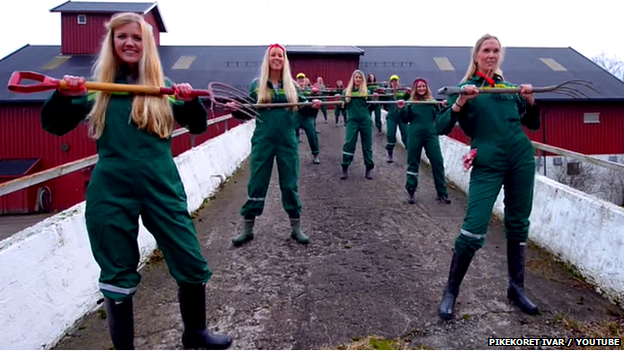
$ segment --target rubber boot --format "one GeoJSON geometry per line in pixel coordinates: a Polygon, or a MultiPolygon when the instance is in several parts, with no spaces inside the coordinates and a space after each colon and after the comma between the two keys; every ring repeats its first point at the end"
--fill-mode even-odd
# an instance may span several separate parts
{"type": "Polygon", "coordinates": [[[438,201],[439,201],[445,204],[450,204],[451,202],[451,201],[448,196],[449,195],[443,194],[438,196],[438,201]]]}
{"type": "Polygon", "coordinates": [[[320,159],[319,161],[318,155],[313,155],[313,163],[316,164],[320,164],[320,159]]]}
{"type": "Polygon", "coordinates": [[[109,331],[115,350],[134,350],[134,345],[133,343],[134,339],[133,305],[132,298],[129,299],[121,303],[118,303],[112,299],[104,297],[106,314],[108,322],[109,331]]]}
{"type": "Polygon", "coordinates": [[[454,253],[452,259],[447,286],[444,292],[438,311],[440,318],[447,320],[453,319],[455,303],[459,293],[461,283],[471,262],[472,257],[466,256],[460,256],[454,253]]]}
{"type": "Polygon", "coordinates": [[[535,315],[539,313],[539,308],[527,297],[524,287],[524,280],[526,253],[526,242],[508,240],[507,245],[508,265],[509,283],[507,295],[509,299],[513,302],[524,312],[530,315],[535,315]]]}
{"type": "Polygon", "coordinates": [[[301,227],[301,222],[300,218],[290,218],[290,222],[292,230],[291,235],[292,238],[296,240],[300,243],[302,244],[306,244],[309,242],[309,238],[302,232],[301,227]]]}
{"type": "Polygon", "coordinates": [[[372,180],[373,179],[371,173],[371,172],[373,168],[372,166],[368,166],[367,164],[366,169],[365,175],[366,179],[372,180]]]}
{"type": "Polygon", "coordinates": [[[342,175],[340,179],[342,179],[343,180],[348,178],[348,166],[346,165],[342,165],[342,175]]]}
{"type": "Polygon", "coordinates": [[[387,152],[388,156],[387,163],[393,163],[393,149],[388,149],[387,152]]]}
{"type": "Polygon", "coordinates": [[[415,196],[415,190],[413,189],[409,189],[407,190],[408,196],[408,203],[411,204],[415,204],[415,199],[414,194],[415,196]]]}
{"type": "Polygon", "coordinates": [[[192,349],[201,348],[217,350],[227,349],[232,344],[232,337],[225,335],[212,335],[208,332],[206,324],[206,307],[205,284],[183,284],[179,286],[178,293],[181,314],[184,325],[184,332],[182,338],[183,347],[186,349],[192,349]]]}
{"type": "Polygon", "coordinates": [[[242,245],[248,241],[250,241],[254,239],[253,229],[255,221],[255,217],[250,219],[245,219],[244,222],[244,226],[241,234],[236,237],[237,238],[232,239],[232,244],[237,247],[242,245]]]}

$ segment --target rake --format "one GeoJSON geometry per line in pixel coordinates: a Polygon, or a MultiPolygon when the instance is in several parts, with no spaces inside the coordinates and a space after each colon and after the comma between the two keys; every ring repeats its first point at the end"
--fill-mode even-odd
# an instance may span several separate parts
{"type": "MultiPolygon", "coordinates": [[[[579,99],[586,98],[590,98],[577,87],[584,87],[600,94],[598,87],[592,82],[580,79],[567,80],[557,85],[546,86],[544,87],[533,87],[533,93],[545,93],[550,92],[568,96],[579,99]]],[[[521,88],[516,87],[514,88],[478,88],[479,93],[488,93],[499,94],[504,93],[516,94],[521,92],[521,88]]],[[[439,89],[436,93],[448,96],[458,94],[464,94],[465,92],[463,88],[459,87],[446,86],[439,89]]]]}

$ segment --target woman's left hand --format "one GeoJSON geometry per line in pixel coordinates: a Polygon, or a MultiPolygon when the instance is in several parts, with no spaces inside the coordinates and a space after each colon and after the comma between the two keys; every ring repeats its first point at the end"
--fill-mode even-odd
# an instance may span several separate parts
{"type": "Polygon", "coordinates": [[[321,100],[317,99],[313,99],[315,100],[312,100],[312,107],[316,109],[319,109],[321,106],[321,102],[322,104],[321,100]]]}
{"type": "Polygon", "coordinates": [[[531,106],[533,105],[535,101],[533,92],[533,88],[531,84],[522,84],[519,86],[521,89],[520,95],[526,100],[527,104],[531,106]]]}
{"type": "Polygon", "coordinates": [[[191,95],[192,90],[193,90],[191,85],[187,83],[178,83],[180,84],[175,84],[171,87],[175,90],[175,97],[177,100],[186,101],[191,101],[195,99],[195,97],[191,95]]]}

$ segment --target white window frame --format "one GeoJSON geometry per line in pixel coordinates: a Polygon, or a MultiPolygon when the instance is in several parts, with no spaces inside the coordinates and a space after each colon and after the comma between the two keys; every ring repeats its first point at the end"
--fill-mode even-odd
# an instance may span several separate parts
{"type": "Polygon", "coordinates": [[[84,14],[81,14],[77,15],[77,24],[82,25],[86,24],[87,22],[87,16],[84,14]]]}
{"type": "Polygon", "coordinates": [[[598,112],[585,112],[583,115],[583,120],[584,124],[600,124],[600,113],[598,112]]]}

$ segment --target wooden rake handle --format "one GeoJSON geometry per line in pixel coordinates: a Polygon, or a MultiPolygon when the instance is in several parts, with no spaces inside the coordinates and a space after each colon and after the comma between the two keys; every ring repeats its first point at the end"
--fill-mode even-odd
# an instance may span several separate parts
{"type": "MultiPolygon", "coordinates": [[[[60,89],[71,89],[66,85],[65,81],[43,75],[39,73],[27,71],[14,71],[9,80],[8,87],[10,91],[21,93],[32,93],[60,89]],[[35,84],[22,84],[22,80],[32,80],[38,82],[35,84]]],[[[164,87],[150,86],[130,84],[106,83],[96,82],[85,82],[83,86],[88,90],[94,91],[113,92],[122,92],[138,94],[155,95],[175,95],[176,89],[164,87]]],[[[208,90],[193,89],[190,94],[193,97],[210,95],[208,90]]]]}
{"type": "MultiPolygon", "coordinates": [[[[311,102],[306,102],[302,103],[272,103],[250,104],[243,104],[244,107],[251,107],[259,109],[266,108],[275,108],[296,107],[300,107],[311,106],[314,104],[311,102]]],[[[337,105],[343,105],[343,101],[335,101],[331,102],[321,102],[320,106],[337,105]]]]}

